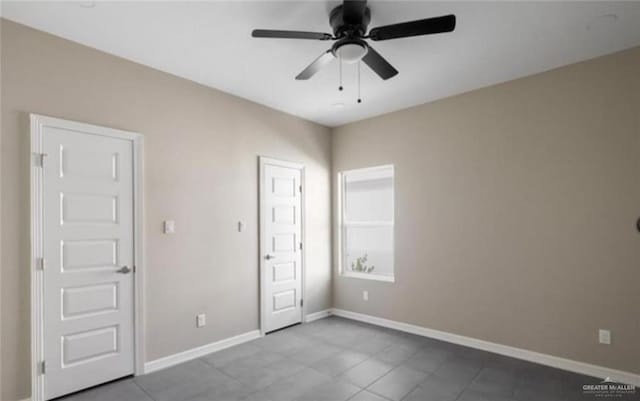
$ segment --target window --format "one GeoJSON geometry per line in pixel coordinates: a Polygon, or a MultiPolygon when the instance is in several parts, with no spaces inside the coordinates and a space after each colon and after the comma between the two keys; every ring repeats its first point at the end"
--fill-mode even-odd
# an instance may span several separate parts
{"type": "Polygon", "coordinates": [[[364,278],[394,282],[394,167],[389,165],[342,172],[339,177],[341,194],[340,203],[340,259],[342,275],[352,277],[364,278]]]}

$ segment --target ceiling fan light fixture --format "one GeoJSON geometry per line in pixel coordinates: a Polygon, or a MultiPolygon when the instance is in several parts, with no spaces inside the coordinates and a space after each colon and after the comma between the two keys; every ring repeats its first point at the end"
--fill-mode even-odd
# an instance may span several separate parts
{"type": "Polygon", "coordinates": [[[349,64],[355,63],[361,59],[365,56],[368,50],[366,46],[360,43],[355,42],[343,44],[336,49],[335,52],[336,57],[349,64]]]}
{"type": "MultiPolygon", "coordinates": [[[[336,41],[332,46],[317,58],[295,77],[296,80],[307,80],[336,58],[340,60],[340,71],[342,71],[342,62],[357,64],[360,60],[383,80],[389,79],[397,75],[398,71],[381,55],[364,40],[378,41],[444,33],[455,31],[456,24],[456,16],[452,14],[392,24],[368,29],[371,18],[371,11],[367,4],[367,0],[343,0],[341,4],[331,10],[329,20],[334,34],[317,32],[263,29],[254,29],[251,33],[252,37],[267,38],[319,40],[326,41],[336,41]]],[[[342,79],[338,90],[342,90],[342,79]]]]}

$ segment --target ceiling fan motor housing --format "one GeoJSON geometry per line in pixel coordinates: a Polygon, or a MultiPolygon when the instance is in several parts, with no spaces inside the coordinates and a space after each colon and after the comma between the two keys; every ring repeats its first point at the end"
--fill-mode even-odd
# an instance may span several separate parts
{"type": "MultiPolygon", "coordinates": [[[[332,10],[330,14],[330,25],[332,26],[335,38],[354,37],[360,37],[364,36],[371,19],[371,15],[369,7],[364,6],[363,10],[352,10],[346,13],[343,5],[340,5],[332,10]]],[[[351,2],[354,3],[361,3],[359,2],[351,2]]]]}

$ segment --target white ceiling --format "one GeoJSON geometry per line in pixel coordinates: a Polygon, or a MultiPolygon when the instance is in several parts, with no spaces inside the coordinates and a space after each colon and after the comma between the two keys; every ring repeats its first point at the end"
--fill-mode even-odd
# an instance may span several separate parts
{"type": "Polygon", "coordinates": [[[640,2],[434,2],[416,1],[370,2],[372,17],[370,27],[452,13],[457,14],[458,24],[455,33],[371,43],[400,71],[399,75],[385,82],[364,67],[362,75],[362,104],[356,104],[356,66],[344,67],[344,92],[338,92],[338,64],[334,63],[308,81],[297,81],[293,78],[308,64],[329,47],[331,42],[302,40],[256,39],[249,37],[252,28],[304,30],[330,32],[328,13],[338,1],[297,1],[137,2],[96,2],[93,8],[91,2],[12,2],[2,1],[2,15],[6,18],[199,83],[329,126],[335,126],[536,73],[579,61],[640,45],[640,2]]]}

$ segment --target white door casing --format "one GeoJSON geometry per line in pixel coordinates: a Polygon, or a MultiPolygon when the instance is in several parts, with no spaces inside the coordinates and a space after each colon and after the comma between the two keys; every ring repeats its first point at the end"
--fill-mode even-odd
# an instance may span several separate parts
{"type": "Polygon", "coordinates": [[[303,310],[303,210],[303,187],[304,167],[298,164],[260,157],[260,256],[261,286],[261,331],[265,333],[302,322],[303,310]]]}
{"type": "Polygon", "coordinates": [[[40,148],[39,152],[34,152],[34,164],[40,173],[32,174],[35,221],[32,236],[36,272],[32,295],[35,301],[33,321],[39,320],[32,332],[34,348],[34,400],[46,400],[135,373],[136,358],[137,301],[135,271],[139,258],[136,251],[136,215],[135,192],[137,181],[135,177],[136,134],[40,116],[32,116],[33,149],[40,148]]]}

